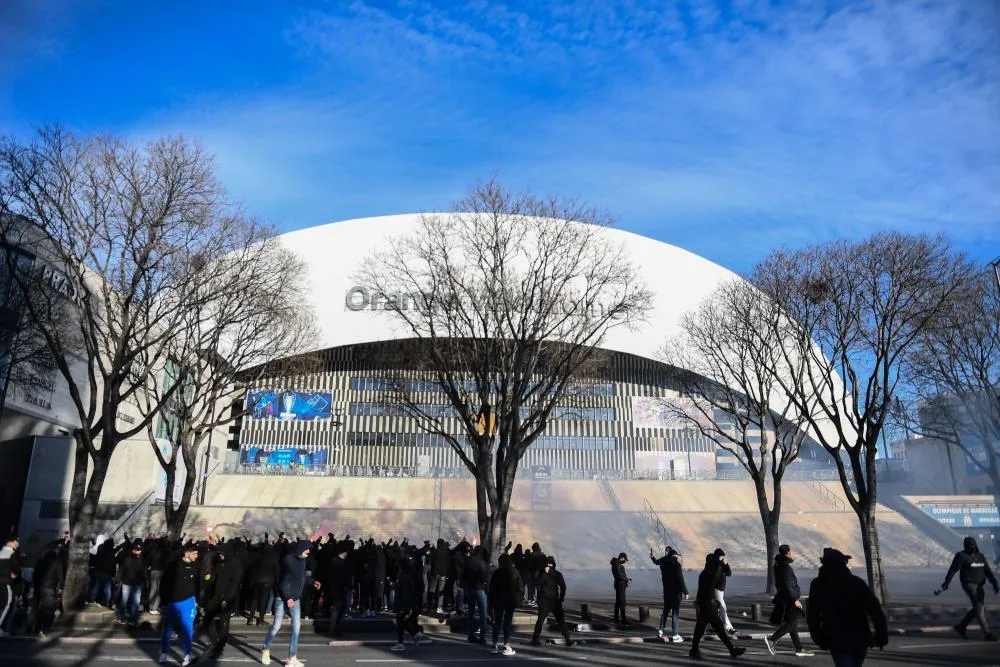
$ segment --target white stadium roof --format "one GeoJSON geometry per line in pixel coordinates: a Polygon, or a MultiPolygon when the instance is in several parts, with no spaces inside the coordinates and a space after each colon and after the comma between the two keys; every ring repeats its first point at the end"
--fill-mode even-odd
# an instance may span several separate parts
{"type": "MultiPolygon", "coordinates": [[[[365,286],[357,283],[355,276],[360,264],[375,250],[387,247],[388,239],[416,232],[420,213],[347,220],[285,233],[279,237],[282,244],[302,258],[308,266],[310,290],[308,294],[288,294],[288,299],[302,299],[313,307],[321,332],[320,349],[409,337],[406,331],[393,329],[392,318],[371,310],[372,304],[365,301],[365,286]]],[[[675,246],[625,231],[612,228],[607,230],[610,240],[623,245],[646,283],[654,292],[653,304],[646,320],[633,329],[623,326],[610,329],[601,348],[655,359],[667,338],[678,332],[678,321],[684,313],[694,308],[722,282],[736,277],[734,273],[711,261],[675,246]]]]}

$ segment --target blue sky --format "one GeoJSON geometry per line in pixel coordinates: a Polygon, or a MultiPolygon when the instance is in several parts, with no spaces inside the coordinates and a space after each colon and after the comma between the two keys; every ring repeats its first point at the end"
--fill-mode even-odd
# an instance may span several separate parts
{"type": "Polygon", "coordinates": [[[62,122],[74,130],[123,133],[140,138],[178,132],[197,139],[217,156],[218,174],[247,209],[288,230],[353,217],[444,208],[479,178],[495,172],[512,187],[579,196],[615,214],[621,227],[690,249],[737,270],[746,270],[772,247],[842,237],[857,238],[882,227],[947,234],[982,261],[1000,254],[1000,4],[994,0],[961,0],[852,3],[733,0],[729,2],[425,2],[421,0],[293,3],[274,0],[178,2],[3,0],[0,4],[0,131],[24,134],[40,122],[62,122]]]}

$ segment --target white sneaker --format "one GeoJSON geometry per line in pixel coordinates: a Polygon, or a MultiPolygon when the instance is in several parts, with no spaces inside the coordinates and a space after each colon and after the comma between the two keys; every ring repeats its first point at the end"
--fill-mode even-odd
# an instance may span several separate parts
{"type": "Polygon", "coordinates": [[[170,658],[169,654],[165,652],[161,652],[161,653],[158,660],[159,664],[164,664],[168,663],[170,658]]]}
{"type": "Polygon", "coordinates": [[[403,651],[405,650],[405,646],[401,643],[397,643],[391,647],[390,650],[393,651],[398,652],[403,651]]]}
{"type": "Polygon", "coordinates": [[[670,641],[673,643],[683,643],[684,641],[683,637],[679,635],[675,635],[671,637],[670,641]]]}
{"type": "Polygon", "coordinates": [[[665,634],[663,629],[658,629],[657,634],[657,635],[659,638],[663,638],[664,634],[665,634]]]}
{"type": "Polygon", "coordinates": [[[438,615],[444,614],[444,609],[441,607],[437,607],[436,612],[438,615]]]}
{"type": "Polygon", "coordinates": [[[428,645],[433,643],[433,640],[428,637],[425,633],[421,632],[415,635],[414,639],[414,643],[418,645],[428,645]]]}
{"type": "Polygon", "coordinates": [[[511,646],[507,645],[506,645],[502,651],[502,655],[507,656],[513,656],[517,653],[516,652],[511,646]]]}
{"type": "Polygon", "coordinates": [[[261,658],[261,664],[265,665],[269,665],[271,661],[270,650],[265,648],[266,649],[262,649],[261,658]]]}
{"type": "Polygon", "coordinates": [[[183,657],[182,664],[181,662],[182,667],[187,667],[192,664],[192,659],[190,655],[186,655],[183,657]]]}
{"type": "Polygon", "coordinates": [[[773,656],[776,655],[773,645],[769,637],[765,636],[764,638],[764,642],[769,654],[773,656]]]}
{"type": "Polygon", "coordinates": [[[815,655],[815,653],[807,650],[803,648],[803,649],[795,651],[795,655],[798,657],[811,657],[815,655]]]}
{"type": "Polygon", "coordinates": [[[286,664],[285,662],[286,667],[304,667],[303,662],[298,659],[297,656],[292,656],[287,659],[286,664]]]}

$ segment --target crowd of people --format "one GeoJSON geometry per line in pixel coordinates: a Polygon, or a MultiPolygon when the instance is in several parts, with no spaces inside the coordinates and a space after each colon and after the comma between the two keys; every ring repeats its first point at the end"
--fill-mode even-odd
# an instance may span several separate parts
{"type": "MultiPolygon", "coordinates": [[[[537,542],[527,549],[508,543],[493,566],[489,552],[464,540],[453,546],[441,539],[419,545],[403,541],[356,540],[331,534],[315,539],[288,539],[283,533],[275,537],[190,540],[153,537],[116,541],[100,534],[91,546],[89,603],[114,608],[117,623],[138,625],[141,611],[162,615],[161,663],[168,662],[173,633],[178,634],[184,665],[192,663],[194,642],[199,633],[208,636],[207,656],[220,657],[226,645],[232,617],[246,618],[246,625],[261,625],[271,616],[261,650],[261,663],[270,664],[270,650],[287,615],[291,628],[287,667],[301,667],[297,652],[302,619],[315,618],[317,631],[340,637],[343,621],[353,614],[367,619],[388,612],[395,616],[397,639],[392,651],[403,651],[405,634],[417,645],[431,643],[418,623],[421,613],[470,616],[469,641],[487,645],[495,655],[516,655],[511,643],[512,620],[518,607],[538,609],[530,644],[539,646],[541,630],[551,614],[568,647],[573,645],[565,620],[566,580],[537,542]]],[[[798,635],[799,620],[805,616],[813,643],[832,654],[836,667],[860,667],[870,646],[886,646],[888,639],[885,615],[866,582],[850,573],[847,556],[831,547],[824,550],[818,575],[810,584],[807,609],[795,574],[792,546],[780,545],[773,567],[777,590],[770,622],[778,627],[762,641],[772,656],[779,641],[788,635],[798,656],[811,656],[798,635]]],[[[25,631],[43,636],[50,631],[60,605],[67,564],[68,534],[46,548],[31,570],[21,567],[18,538],[10,536],[0,548],[0,636],[8,635],[17,606],[29,606],[25,631]]],[[[689,657],[701,659],[700,643],[710,627],[735,658],[745,653],[727,613],[724,591],[732,570],[723,548],[708,554],[698,579],[694,603],[696,614],[689,657]]],[[[941,586],[946,590],[956,573],[973,609],[954,629],[965,639],[970,621],[978,619],[987,640],[993,640],[985,618],[984,585],[989,581],[998,592],[998,581],[973,538],[967,538],[941,586]]],[[[661,557],[650,551],[650,560],[660,569],[664,603],[657,634],[666,642],[683,643],[679,627],[682,601],[689,598],[680,551],[668,545],[661,557]]],[[[628,555],[623,552],[610,560],[615,600],[613,620],[622,628],[632,627],[627,617],[628,555]]]]}

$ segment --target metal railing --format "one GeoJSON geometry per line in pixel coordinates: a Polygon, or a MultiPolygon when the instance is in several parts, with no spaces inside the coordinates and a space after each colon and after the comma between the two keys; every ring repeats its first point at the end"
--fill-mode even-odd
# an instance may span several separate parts
{"type": "Polygon", "coordinates": [[[809,482],[809,488],[825,502],[833,506],[839,511],[847,511],[847,505],[844,500],[832,492],[821,482],[824,481],[814,477],[809,482]]]}
{"type": "Polygon", "coordinates": [[[134,521],[141,513],[145,511],[152,502],[155,495],[155,490],[150,490],[131,506],[118,520],[113,529],[109,532],[109,537],[117,541],[120,536],[124,536],[134,521]]]}
{"type": "Polygon", "coordinates": [[[646,497],[644,497],[644,513],[652,528],[656,532],[661,544],[666,545],[672,545],[679,550],[680,546],[673,537],[661,520],[658,513],[652,506],[646,497]]]}

